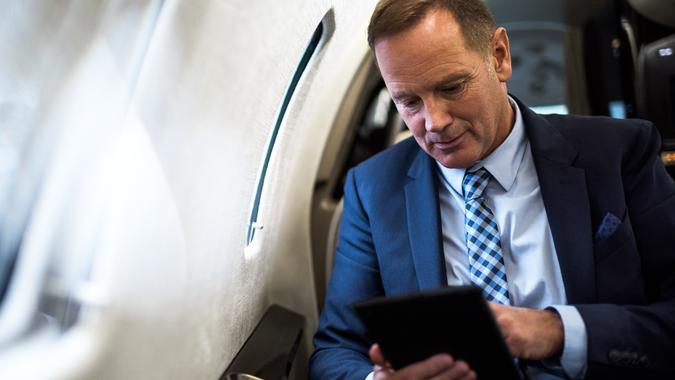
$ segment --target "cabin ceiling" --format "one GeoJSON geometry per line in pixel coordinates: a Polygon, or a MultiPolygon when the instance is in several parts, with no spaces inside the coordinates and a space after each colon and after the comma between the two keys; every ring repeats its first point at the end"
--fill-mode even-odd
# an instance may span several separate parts
{"type": "Polygon", "coordinates": [[[575,26],[581,25],[594,13],[604,5],[608,4],[611,0],[549,0],[545,1],[537,0],[485,0],[493,13],[498,24],[504,24],[524,22],[544,22],[575,26]]]}

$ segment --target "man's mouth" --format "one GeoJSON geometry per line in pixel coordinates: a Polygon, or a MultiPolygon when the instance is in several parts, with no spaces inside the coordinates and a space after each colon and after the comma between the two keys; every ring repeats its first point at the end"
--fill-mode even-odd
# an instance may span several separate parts
{"type": "Polygon", "coordinates": [[[433,146],[439,149],[443,150],[456,148],[461,142],[462,137],[464,136],[465,132],[464,132],[459,135],[453,138],[439,141],[432,141],[433,146]]]}

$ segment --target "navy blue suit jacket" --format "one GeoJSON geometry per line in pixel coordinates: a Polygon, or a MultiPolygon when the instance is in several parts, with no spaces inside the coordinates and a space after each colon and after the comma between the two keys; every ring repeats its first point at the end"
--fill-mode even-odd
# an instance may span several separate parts
{"type": "MultiPolygon", "coordinates": [[[[554,241],[569,304],[577,307],[587,327],[588,339],[588,378],[672,378],[675,365],[675,183],[667,174],[658,156],[660,139],[655,128],[646,121],[536,114],[520,104],[554,241]],[[612,235],[598,243],[594,243],[594,234],[608,211],[622,219],[622,223],[612,235]]],[[[362,325],[350,306],[353,302],[377,296],[406,293],[445,286],[446,282],[438,199],[438,180],[433,159],[420,149],[413,139],[407,139],[349,171],[345,187],[344,211],[332,277],[314,343],[316,348],[311,360],[310,379],[364,379],[372,369],[367,353],[371,344],[362,325]]]]}

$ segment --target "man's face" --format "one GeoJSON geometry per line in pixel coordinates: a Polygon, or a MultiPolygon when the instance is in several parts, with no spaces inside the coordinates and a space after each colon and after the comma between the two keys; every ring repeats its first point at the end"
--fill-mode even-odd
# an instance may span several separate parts
{"type": "Polygon", "coordinates": [[[511,75],[510,56],[506,32],[500,27],[495,34],[489,52],[482,54],[465,46],[459,26],[450,12],[439,10],[430,12],[414,27],[398,34],[378,40],[374,47],[376,57],[382,76],[399,112],[421,148],[445,167],[458,168],[467,168],[493,151],[508,135],[513,124],[513,113],[508,102],[505,82],[511,75]]]}

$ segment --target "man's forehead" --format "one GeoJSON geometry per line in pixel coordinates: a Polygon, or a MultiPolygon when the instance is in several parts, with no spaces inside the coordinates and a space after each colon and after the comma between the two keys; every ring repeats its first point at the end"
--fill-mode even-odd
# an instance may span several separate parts
{"type": "Polygon", "coordinates": [[[437,78],[440,74],[444,76],[456,71],[461,71],[463,67],[473,61],[473,53],[449,43],[445,44],[426,41],[416,44],[412,41],[383,41],[375,49],[375,56],[378,66],[383,73],[400,76],[435,73],[437,78]]]}
{"type": "Polygon", "coordinates": [[[409,51],[400,53],[394,51],[378,53],[376,57],[381,74],[392,95],[400,92],[426,88],[431,89],[443,85],[463,81],[474,74],[478,65],[484,61],[474,53],[466,51],[456,52],[449,49],[437,49],[430,52],[422,52],[418,53],[409,51]]]}

